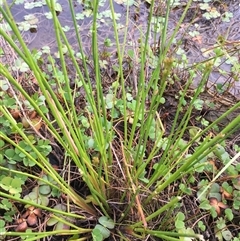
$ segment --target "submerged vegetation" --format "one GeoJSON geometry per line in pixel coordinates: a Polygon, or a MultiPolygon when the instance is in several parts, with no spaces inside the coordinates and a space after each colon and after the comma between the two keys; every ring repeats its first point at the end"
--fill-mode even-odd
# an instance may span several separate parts
{"type": "Polygon", "coordinates": [[[25,18],[25,23],[16,23],[11,12],[12,5],[0,0],[1,25],[0,100],[0,240],[137,240],[186,241],[201,240],[240,241],[240,100],[229,92],[240,78],[239,50],[240,43],[220,36],[210,49],[202,49],[205,59],[192,63],[183,48],[184,36],[187,32],[197,41],[201,41],[200,34],[188,26],[182,37],[180,27],[196,21],[196,16],[189,19],[190,9],[197,4],[204,19],[221,18],[225,22],[233,16],[228,12],[220,13],[225,3],[206,1],[189,1],[184,4],[180,1],[149,1],[142,3],[131,1],[116,1],[125,6],[126,24],[119,24],[120,15],[115,12],[115,3],[111,0],[107,1],[108,9],[103,12],[99,11],[104,1],[78,1],[83,7],[82,13],[76,13],[73,1],[68,1],[77,45],[70,44],[66,35],[69,26],[62,26],[59,20],[63,8],[55,1],[26,2],[28,8],[45,3],[50,10],[46,16],[52,19],[57,47],[56,54],[47,46],[31,50],[21,32],[37,29],[37,19],[33,16],[25,18]],[[147,24],[142,27],[136,27],[138,31],[137,39],[128,39],[128,32],[134,24],[130,24],[131,11],[135,8],[134,19],[138,19],[142,4],[148,9],[147,24]],[[85,36],[76,20],[90,18],[91,52],[86,52],[82,42],[85,36]],[[105,23],[104,16],[111,22],[112,38],[105,38],[104,42],[99,41],[98,29],[101,23],[105,23]],[[174,29],[169,30],[169,17],[173,9],[181,9],[181,14],[174,29]],[[216,70],[228,79],[223,83],[212,83],[210,76],[216,70]],[[228,73],[220,68],[226,61],[231,67],[228,73]]]}

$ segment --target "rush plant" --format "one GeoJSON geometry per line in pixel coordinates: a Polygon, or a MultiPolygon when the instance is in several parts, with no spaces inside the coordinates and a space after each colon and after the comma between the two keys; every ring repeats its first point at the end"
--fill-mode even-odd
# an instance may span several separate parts
{"type": "MultiPolygon", "coordinates": [[[[6,199],[17,208],[11,217],[16,220],[21,219],[13,230],[10,219],[5,218],[0,220],[0,238],[16,237],[29,241],[58,235],[62,235],[71,240],[112,240],[146,240],[148,236],[153,240],[204,240],[201,232],[205,224],[198,222],[199,228],[191,227],[185,218],[183,198],[187,195],[193,195],[192,188],[197,178],[193,176],[201,169],[203,173],[208,173],[206,169],[210,157],[219,158],[216,152],[226,138],[240,126],[240,115],[232,120],[218,133],[212,135],[211,131],[220,121],[240,107],[239,102],[212,123],[203,128],[189,127],[192,114],[198,102],[213,67],[215,59],[197,65],[188,71],[188,77],[176,96],[177,106],[170,127],[166,126],[167,113],[162,114],[167,100],[167,92],[174,84],[171,77],[178,62],[169,52],[171,45],[191,3],[190,0],[172,36],[167,36],[168,19],[172,1],[167,1],[166,14],[162,24],[159,49],[154,56],[154,69],[149,68],[149,41],[151,33],[154,1],[150,5],[147,32],[140,31],[141,37],[137,52],[134,58],[138,60],[135,69],[135,83],[129,84],[123,67],[126,60],[125,48],[128,28],[125,29],[124,42],[120,43],[117,23],[115,17],[113,2],[109,1],[117,53],[117,63],[114,67],[115,77],[107,87],[102,76],[99,61],[99,44],[97,30],[99,1],[95,0],[90,2],[93,13],[91,37],[92,45],[92,60],[87,60],[82,44],[82,34],[79,30],[72,1],[69,1],[78,47],[77,52],[81,54],[81,63],[74,53],[74,49],[69,43],[57,16],[55,1],[46,1],[52,16],[59,57],[58,66],[50,52],[47,57],[48,67],[52,65],[52,74],[44,70],[27,46],[5,0],[0,9],[3,18],[10,27],[11,35],[0,29],[0,34],[11,47],[16,55],[29,69],[28,74],[33,76],[37,89],[35,93],[30,93],[5,64],[0,63],[1,80],[5,83],[0,88],[0,97],[3,104],[0,106],[1,148],[0,162],[6,163],[0,167],[0,209],[6,211],[13,206],[6,203],[6,199]],[[198,70],[201,74],[201,80],[189,99],[189,90],[198,70]],[[73,66],[77,80],[73,83],[67,66],[73,66]],[[55,166],[51,161],[50,152],[60,159],[55,166]],[[10,169],[9,166],[13,161],[17,168],[10,169]],[[57,149],[61,151],[59,155],[52,151],[57,149]],[[61,70],[61,82],[57,77],[61,70]]],[[[216,181],[216,176],[204,187],[200,186],[197,199],[208,202],[208,195],[212,182],[216,181]]],[[[218,177],[235,161],[239,154],[225,163],[225,169],[218,170],[218,177]]]]}

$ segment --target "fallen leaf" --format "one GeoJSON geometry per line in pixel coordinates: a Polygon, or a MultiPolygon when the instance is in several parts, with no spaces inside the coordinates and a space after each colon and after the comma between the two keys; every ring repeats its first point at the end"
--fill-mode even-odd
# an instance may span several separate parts
{"type": "Polygon", "coordinates": [[[37,113],[36,111],[31,111],[31,113],[30,111],[28,115],[30,119],[32,119],[36,117],[37,113]]]}
{"type": "Polygon", "coordinates": [[[221,187],[221,190],[220,190],[222,194],[222,197],[226,199],[232,199],[232,197],[233,197],[231,193],[228,192],[221,187]]]}
{"type": "Polygon", "coordinates": [[[197,44],[202,44],[202,36],[201,35],[197,35],[197,36],[192,38],[193,41],[199,43],[197,44]]]}
{"type": "Polygon", "coordinates": [[[211,163],[213,170],[217,170],[216,163],[215,165],[215,160],[212,159],[208,161],[210,165],[211,163]]]}
{"type": "Polygon", "coordinates": [[[221,208],[224,209],[226,209],[228,206],[224,204],[221,202],[220,202],[215,198],[210,198],[209,201],[210,201],[210,205],[215,209],[219,217],[221,213],[221,208]]]}
{"type": "Polygon", "coordinates": [[[37,131],[39,131],[43,123],[42,122],[42,118],[38,117],[35,118],[31,120],[31,121],[34,127],[37,131]]]}
{"type": "Polygon", "coordinates": [[[16,232],[25,232],[26,231],[28,227],[27,223],[25,219],[18,219],[17,222],[19,224],[15,229],[16,232]]]}
{"type": "Polygon", "coordinates": [[[17,109],[11,109],[10,112],[12,116],[15,120],[19,118],[20,116],[20,111],[17,109]]]}
{"type": "Polygon", "coordinates": [[[32,213],[28,216],[27,220],[27,224],[28,222],[29,226],[33,226],[36,225],[38,220],[37,221],[37,216],[33,213],[32,213]]]}

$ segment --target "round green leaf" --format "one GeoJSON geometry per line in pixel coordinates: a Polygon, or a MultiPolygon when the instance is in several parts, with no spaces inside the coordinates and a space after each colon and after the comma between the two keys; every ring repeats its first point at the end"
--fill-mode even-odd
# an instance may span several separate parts
{"type": "Polygon", "coordinates": [[[62,12],[62,7],[59,3],[55,3],[55,11],[62,12]]]}
{"type": "Polygon", "coordinates": [[[160,98],[160,103],[163,104],[165,103],[165,98],[163,97],[160,98]]]}
{"type": "Polygon", "coordinates": [[[68,230],[71,228],[69,226],[61,222],[58,222],[55,227],[54,229],[57,230],[68,230]]]}
{"type": "Polygon", "coordinates": [[[209,201],[207,200],[205,200],[201,202],[199,206],[199,208],[206,210],[210,210],[212,207],[209,203],[209,201]]]}
{"type": "Polygon", "coordinates": [[[210,193],[219,193],[220,192],[220,188],[219,184],[215,183],[213,183],[210,190],[210,193]]]}
{"type": "Polygon", "coordinates": [[[0,148],[2,148],[5,144],[3,140],[0,140],[0,148]]]}
{"type": "Polygon", "coordinates": [[[43,195],[49,195],[51,192],[51,187],[48,185],[41,185],[39,188],[39,193],[43,195]]]}
{"type": "Polygon", "coordinates": [[[113,107],[113,103],[114,95],[112,94],[107,94],[106,97],[106,105],[108,109],[111,109],[113,107]]]}
{"type": "Polygon", "coordinates": [[[222,230],[222,235],[224,239],[224,240],[228,241],[232,240],[233,236],[231,232],[228,230],[224,230],[223,232],[222,230]]]}
{"type": "Polygon", "coordinates": [[[47,175],[43,175],[39,181],[38,182],[39,185],[42,186],[40,185],[44,185],[47,183],[44,181],[49,181],[48,176],[47,175]]]}
{"type": "Polygon", "coordinates": [[[5,226],[5,221],[4,220],[0,220],[0,228],[6,227],[5,226]]]}
{"type": "Polygon", "coordinates": [[[102,235],[100,230],[95,228],[94,228],[92,232],[92,235],[93,241],[102,241],[103,239],[103,235],[102,235]]]}
{"type": "Polygon", "coordinates": [[[177,219],[175,222],[175,225],[176,229],[180,230],[181,229],[185,228],[185,225],[183,221],[177,219]]]}
{"type": "Polygon", "coordinates": [[[90,138],[88,141],[88,148],[93,149],[91,148],[95,148],[94,147],[95,142],[93,138],[90,138]]]}
{"type": "Polygon", "coordinates": [[[108,218],[109,217],[103,216],[98,219],[99,223],[103,225],[105,227],[111,229],[113,229],[115,225],[113,220],[108,218]]]}
{"type": "Polygon", "coordinates": [[[103,237],[103,239],[105,239],[109,237],[110,235],[110,231],[106,228],[101,225],[97,224],[94,229],[98,229],[101,233],[103,237]]]}
{"type": "Polygon", "coordinates": [[[209,198],[215,198],[219,201],[221,201],[222,198],[220,193],[209,193],[209,198]]]}
{"type": "MultiPolygon", "coordinates": [[[[38,204],[40,204],[44,206],[47,206],[49,202],[49,201],[48,197],[44,196],[39,194],[38,190],[38,186],[36,189],[35,187],[32,191],[32,192],[25,196],[24,197],[25,200],[30,200],[28,201],[34,202],[38,204]]],[[[30,205],[26,205],[26,207],[28,206],[30,205]]]]}
{"type": "Polygon", "coordinates": [[[64,211],[66,211],[66,206],[62,204],[57,204],[54,208],[54,209],[64,211]]]}
{"type": "Polygon", "coordinates": [[[229,221],[233,220],[234,216],[231,209],[229,208],[228,207],[225,211],[225,214],[227,218],[229,221]]]}
{"type": "Polygon", "coordinates": [[[49,200],[47,196],[38,195],[40,196],[40,199],[39,200],[41,201],[41,205],[46,206],[48,206],[49,202],[49,200]]]}
{"type": "Polygon", "coordinates": [[[181,221],[184,221],[185,219],[185,215],[181,212],[180,211],[177,215],[177,219],[181,221]]]}
{"type": "Polygon", "coordinates": [[[51,217],[47,222],[47,226],[51,226],[55,225],[58,221],[59,220],[53,217],[51,217]]]}
{"type": "Polygon", "coordinates": [[[5,185],[9,187],[11,185],[12,179],[11,177],[4,177],[3,179],[2,177],[1,184],[5,185]]]}
{"type": "Polygon", "coordinates": [[[8,149],[5,151],[5,155],[9,158],[11,158],[15,155],[15,151],[12,149],[8,149]]]}

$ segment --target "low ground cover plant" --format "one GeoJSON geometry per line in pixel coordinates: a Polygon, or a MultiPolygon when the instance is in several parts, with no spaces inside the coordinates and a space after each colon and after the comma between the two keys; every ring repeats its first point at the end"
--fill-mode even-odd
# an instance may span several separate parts
{"type": "Polygon", "coordinates": [[[154,12],[157,2],[152,1],[149,7],[148,26],[146,33],[142,33],[137,49],[124,50],[126,42],[120,43],[113,2],[108,1],[112,18],[117,58],[113,67],[113,74],[107,78],[98,41],[97,24],[99,1],[95,0],[90,6],[93,13],[91,44],[92,50],[92,59],[88,59],[82,47],[82,34],[79,30],[75,16],[73,3],[69,1],[74,26],[78,43],[78,56],[69,42],[58,19],[55,1],[46,1],[52,15],[58,50],[58,58],[45,48],[40,51],[29,50],[13,18],[8,4],[5,0],[0,10],[3,20],[10,26],[11,34],[0,28],[0,34],[26,68],[26,71],[17,71],[6,63],[0,63],[1,84],[0,89],[1,106],[0,123],[1,129],[0,138],[0,240],[7,240],[164,240],[174,241],[181,240],[240,240],[239,230],[240,182],[240,153],[238,134],[240,126],[239,102],[232,103],[220,116],[211,122],[205,118],[209,109],[217,107],[226,92],[214,93],[215,99],[205,99],[203,94],[207,91],[209,76],[223,52],[216,51],[215,55],[206,61],[189,66],[170,51],[175,45],[175,36],[191,5],[191,1],[185,6],[182,16],[171,36],[167,36],[169,15],[172,5],[171,1],[167,1],[164,18],[161,23],[161,29],[157,49],[152,49],[148,41],[152,33],[154,12]],[[200,77],[197,87],[193,87],[194,78],[200,77]]]}

